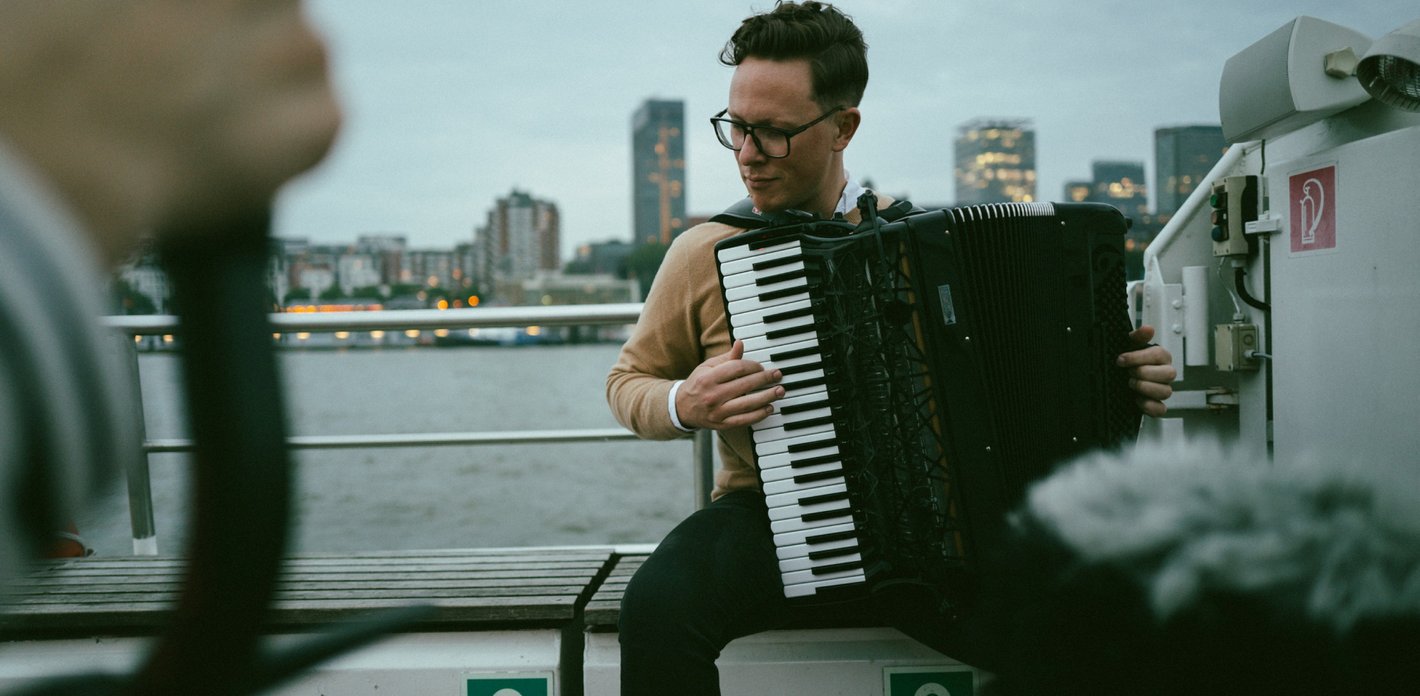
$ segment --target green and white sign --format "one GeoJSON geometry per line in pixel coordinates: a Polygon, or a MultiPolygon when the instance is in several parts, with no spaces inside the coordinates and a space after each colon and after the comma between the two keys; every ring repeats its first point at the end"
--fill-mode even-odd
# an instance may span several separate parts
{"type": "Polygon", "coordinates": [[[974,696],[975,692],[974,672],[970,669],[941,667],[884,667],[884,696],[974,696]]]}
{"type": "Polygon", "coordinates": [[[552,676],[544,674],[507,673],[492,675],[471,676],[466,679],[467,689],[466,696],[552,696],[552,676]]]}

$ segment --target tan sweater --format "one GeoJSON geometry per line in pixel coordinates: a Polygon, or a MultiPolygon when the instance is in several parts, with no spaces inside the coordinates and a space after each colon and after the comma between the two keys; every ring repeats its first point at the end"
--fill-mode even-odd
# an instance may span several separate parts
{"type": "MultiPolygon", "coordinates": [[[[727,352],[732,346],[714,259],[714,244],[744,230],[724,224],[709,221],[688,230],[673,241],[654,280],[638,322],[607,379],[607,397],[615,418],[624,426],[645,439],[664,440],[688,436],[671,422],[667,399],[674,380],[685,379],[704,359],[727,352]]],[[[721,465],[716,475],[712,499],[734,490],[760,488],[748,426],[718,432],[717,445],[721,465]]],[[[892,204],[892,198],[878,193],[880,209],[892,204]]],[[[861,219],[855,208],[845,216],[855,224],[861,219]]]]}

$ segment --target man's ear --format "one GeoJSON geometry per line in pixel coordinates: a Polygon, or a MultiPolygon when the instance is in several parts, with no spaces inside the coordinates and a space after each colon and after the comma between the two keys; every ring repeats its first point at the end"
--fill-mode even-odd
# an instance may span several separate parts
{"type": "Polygon", "coordinates": [[[834,116],[834,122],[838,129],[832,149],[836,152],[844,151],[855,134],[861,122],[861,111],[856,107],[849,107],[834,116]]]}

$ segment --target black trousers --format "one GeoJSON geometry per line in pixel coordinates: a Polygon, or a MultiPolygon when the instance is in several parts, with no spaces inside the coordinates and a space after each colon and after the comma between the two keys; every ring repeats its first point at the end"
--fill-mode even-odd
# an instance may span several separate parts
{"type": "Polygon", "coordinates": [[[625,696],[714,696],[719,694],[719,679],[715,661],[724,647],[733,639],[779,626],[787,615],[762,493],[755,491],[730,492],[689,516],[669,533],[633,576],[624,594],[620,613],[621,693],[625,696]]]}
{"type": "Polygon", "coordinates": [[[937,613],[934,598],[910,586],[892,587],[859,601],[806,608],[790,608],[784,599],[763,495],[757,491],[730,492],[688,517],[669,533],[633,576],[624,594],[620,615],[621,687],[622,696],[717,696],[720,692],[716,660],[730,640],[782,626],[791,619],[796,625],[891,625],[930,647],[968,662],[974,653],[959,626],[937,613]]]}

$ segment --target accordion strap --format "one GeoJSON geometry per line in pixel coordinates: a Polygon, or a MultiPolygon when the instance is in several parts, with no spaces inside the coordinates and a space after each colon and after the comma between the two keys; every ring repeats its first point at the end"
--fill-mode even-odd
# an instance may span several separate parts
{"type": "MultiPolygon", "coordinates": [[[[766,214],[755,207],[751,198],[746,196],[722,212],[711,217],[709,221],[721,223],[744,229],[757,229],[811,221],[818,218],[812,214],[798,210],[788,210],[778,213],[766,214]]],[[[891,222],[911,214],[926,212],[924,209],[905,200],[898,200],[878,212],[878,217],[884,222],[891,222]]]]}

